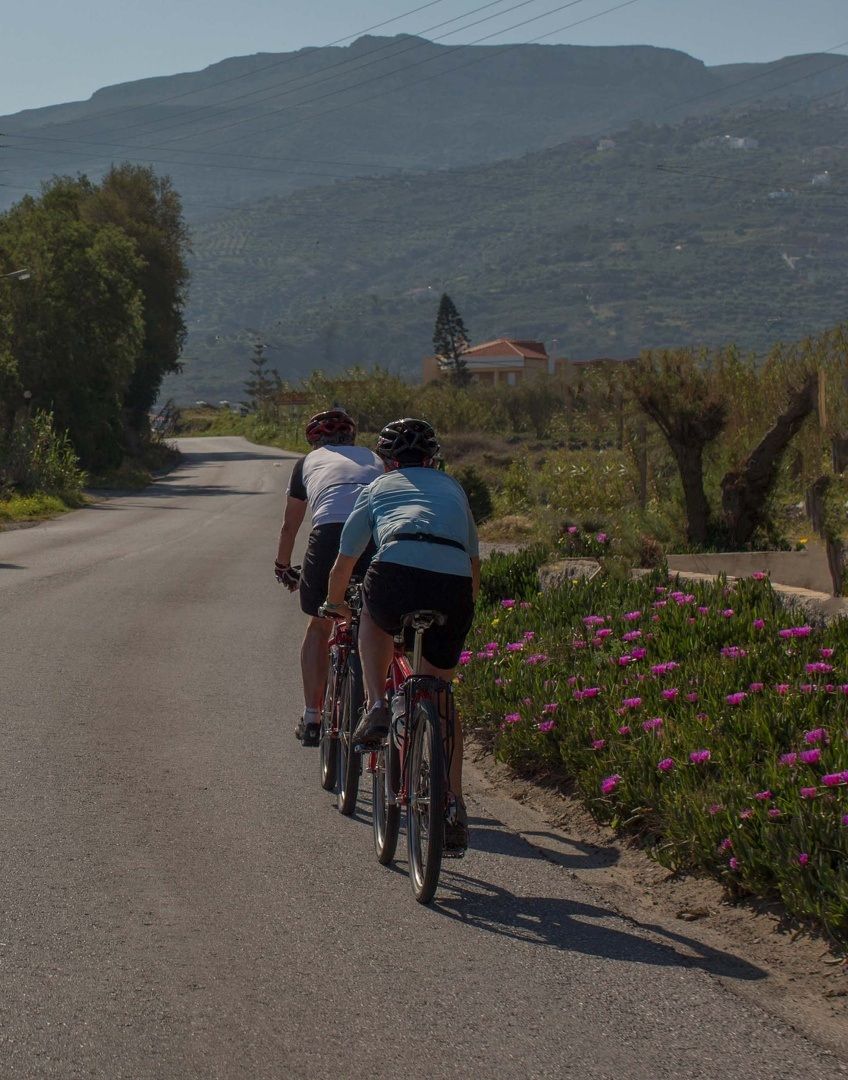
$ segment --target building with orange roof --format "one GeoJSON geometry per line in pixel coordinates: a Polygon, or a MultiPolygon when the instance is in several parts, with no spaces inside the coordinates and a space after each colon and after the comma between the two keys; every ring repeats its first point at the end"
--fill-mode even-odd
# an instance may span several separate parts
{"type": "MultiPolygon", "coordinates": [[[[472,381],[492,385],[500,384],[513,386],[526,379],[544,376],[552,373],[552,365],[544,343],[538,341],[518,340],[506,338],[500,338],[467,348],[462,354],[472,381]]],[[[444,363],[438,356],[428,356],[423,360],[422,373],[424,383],[434,381],[446,373],[444,363]]]]}

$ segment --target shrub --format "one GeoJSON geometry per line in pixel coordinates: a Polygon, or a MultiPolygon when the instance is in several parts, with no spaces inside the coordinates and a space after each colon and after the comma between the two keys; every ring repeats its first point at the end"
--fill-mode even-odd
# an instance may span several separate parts
{"type": "Polygon", "coordinates": [[[661,573],[637,581],[604,577],[532,596],[527,554],[517,558],[502,556],[489,578],[462,670],[458,691],[465,713],[494,730],[498,755],[508,762],[556,765],[574,778],[578,790],[598,819],[641,834],[660,863],[676,870],[707,870],[735,892],[779,897],[794,914],[814,917],[848,942],[848,738],[844,721],[848,691],[848,619],[826,627],[810,627],[782,607],[766,579],[699,584],[682,592],[661,573]]]}
{"type": "Polygon", "coordinates": [[[490,489],[484,477],[472,466],[467,466],[457,471],[453,474],[465,491],[476,523],[480,524],[492,516],[493,507],[490,489]]]}
{"type": "Polygon", "coordinates": [[[52,414],[40,411],[16,424],[0,445],[0,486],[26,494],[41,492],[73,499],[79,497],[85,477],[67,434],[55,431],[52,414]]]}
{"type": "Polygon", "coordinates": [[[499,602],[501,598],[525,600],[538,593],[538,571],[547,558],[548,550],[544,545],[535,545],[516,554],[493,553],[482,565],[480,597],[479,601],[482,606],[490,606],[499,602]]]}

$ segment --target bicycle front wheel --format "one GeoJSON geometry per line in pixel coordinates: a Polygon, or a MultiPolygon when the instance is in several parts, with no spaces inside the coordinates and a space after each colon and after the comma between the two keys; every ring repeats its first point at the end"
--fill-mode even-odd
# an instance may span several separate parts
{"type": "Polygon", "coordinates": [[[342,815],[349,816],[353,814],[356,806],[361,769],[361,755],[353,751],[352,735],[358,721],[364,699],[360,661],[356,652],[351,650],[343,677],[339,705],[340,710],[339,733],[337,741],[338,753],[337,778],[337,806],[342,815]]]}
{"type": "Polygon", "coordinates": [[[419,903],[429,903],[436,891],[440,872],[444,843],[444,817],[446,794],[444,751],[439,714],[434,701],[425,699],[415,703],[411,725],[407,728],[412,740],[409,750],[409,797],[407,815],[407,841],[410,877],[414,896],[419,903]]]}
{"type": "Polygon", "coordinates": [[[337,731],[333,731],[337,709],[336,696],[336,675],[334,667],[335,657],[331,657],[331,662],[327,680],[322,708],[320,744],[320,779],[322,788],[327,791],[334,791],[336,786],[337,768],[337,731]]]}
{"type": "Polygon", "coordinates": [[[378,861],[383,865],[391,863],[395,854],[399,832],[400,810],[396,800],[399,787],[400,771],[399,752],[391,733],[375,756],[376,760],[372,778],[372,815],[375,849],[378,861]]]}

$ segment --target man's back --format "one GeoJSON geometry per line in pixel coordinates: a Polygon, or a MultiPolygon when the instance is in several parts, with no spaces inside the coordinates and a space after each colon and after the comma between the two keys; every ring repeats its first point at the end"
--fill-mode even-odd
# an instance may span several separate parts
{"type": "Polygon", "coordinates": [[[313,526],[334,523],[343,523],[349,515],[361,490],[384,473],[383,464],[377,456],[366,447],[351,445],[328,445],[311,451],[293,469],[289,494],[309,502],[313,526]]]}

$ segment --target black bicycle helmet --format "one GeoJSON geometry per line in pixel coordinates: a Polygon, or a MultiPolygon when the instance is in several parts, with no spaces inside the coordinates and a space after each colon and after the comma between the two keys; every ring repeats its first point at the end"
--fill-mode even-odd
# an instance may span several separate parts
{"type": "Polygon", "coordinates": [[[437,456],[440,448],[434,429],[426,420],[413,418],[402,418],[387,424],[380,433],[376,447],[376,453],[383,461],[396,462],[401,465],[418,465],[437,456]]]}
{"type": "Polygon", "coordinates": [[[312,416],[307,423],[305,430],[305,437],[312,447],[337,444],[353,444],[356,434],[356,425],[351,416],[343,408],[334,408],[312,416]]]}

